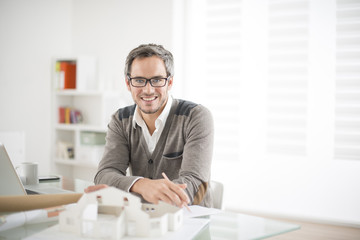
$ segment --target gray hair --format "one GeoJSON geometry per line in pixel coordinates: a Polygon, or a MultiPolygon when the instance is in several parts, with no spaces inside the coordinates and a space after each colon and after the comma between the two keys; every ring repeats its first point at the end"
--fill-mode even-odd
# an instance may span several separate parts
{"type": "Polygon", "coordinates": [[[142,58],[156,56],[162,59],[164,62],[167,74],[167,76],[173,77],[174,73],[174,67],[173,56],[171,52],[165,49],[162,45],[150,44],[142,44],[136,48],[131,51],[128,55],[126,59],[125,67],[124,74],[125,72],[125,77],[130,75],[131,70],[131,66],[135,58],[142,58]]]}

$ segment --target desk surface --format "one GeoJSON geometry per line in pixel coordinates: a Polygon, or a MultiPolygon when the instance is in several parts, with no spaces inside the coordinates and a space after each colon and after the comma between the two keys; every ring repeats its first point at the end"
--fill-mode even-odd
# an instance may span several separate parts
{"type": "Polygon", "coordinates": [[[227,239],[231,240],[250,239],[262,239],[300,229],[299,225],[292,224],[268,219],[244,214],[229,212],[224,212],[209,216],[210,222],[194,239],[198,240],[213,239],[227,239]]]}
{"type": "MultiPolygon", "coordinates": [[[[262,239],[281,234],[299,229],[299,225],[292,224],[268,219],[244,214],[229,212],[224,212],[204,217],[210,219],[210,221],[197,235],[194,239],[196,240],[219,239],[262,239]]],[[[53,222],[38,224],[31,224],[1,232],[0,233],[0,239],[21,239],[43,230],[58,223],[55,221],[53,222]]],[[[88,186],[92,184],[90,183],[79,179],[75,180],[62,179],[61,181],[40,183],[45,186],[55,186],[81,193],[88,186]]]]}

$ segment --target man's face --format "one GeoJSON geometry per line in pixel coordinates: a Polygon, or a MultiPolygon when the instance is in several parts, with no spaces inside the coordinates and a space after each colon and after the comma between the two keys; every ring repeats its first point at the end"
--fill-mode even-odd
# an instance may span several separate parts
{"type": "MultiPolygon", "coordinates": [[[[160,115],[167,101],[168,97],[168,92],[171,88],[173,79],[170,77],[168,81],[164,87],[152,87],[148,81],[146,86],[138,88],[132,86],[127,79],[125,80],[127,85],[128,90],[131,92],[134,101],[141,111],[142,114],[155,114],[156,117],[160,115]]],[[[130,78],[139,77],[143,77],[148,79],[156,77],[160,77],[165,78],[167,77],[165,65],[162,59],[153,55],[152,57],[147,57],[134,60],[131,66],[130,78]]]]}

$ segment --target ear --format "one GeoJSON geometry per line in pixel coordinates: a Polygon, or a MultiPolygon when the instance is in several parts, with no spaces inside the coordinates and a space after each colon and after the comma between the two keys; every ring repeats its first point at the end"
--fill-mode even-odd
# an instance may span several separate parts
{"type": "Polygon", "coordinates": [[[128,91],[131,91],[131,88],[130,83],[127,78],[128,77],[125,77],[125,81],[128,91]]]}
{"type": "Polygon", "coordinates": [[[169,77],[168,84],[168,90],[171,90],[173,83],[173,77],[171,77],[170,79],[169,77]]]}

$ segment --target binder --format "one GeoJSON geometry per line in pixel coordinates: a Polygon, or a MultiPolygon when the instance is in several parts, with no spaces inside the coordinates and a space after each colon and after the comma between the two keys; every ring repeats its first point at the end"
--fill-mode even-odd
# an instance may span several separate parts
{"type": "Polygon", "coordinates": [[[64,74],[61,74],[61,78],[64,78],[59,81],[64,83],[64,89],[76,89],[76,64],[75,62],[71,62],[63,61],[64,62],[60,62],[60,71],[64,74]]]}

